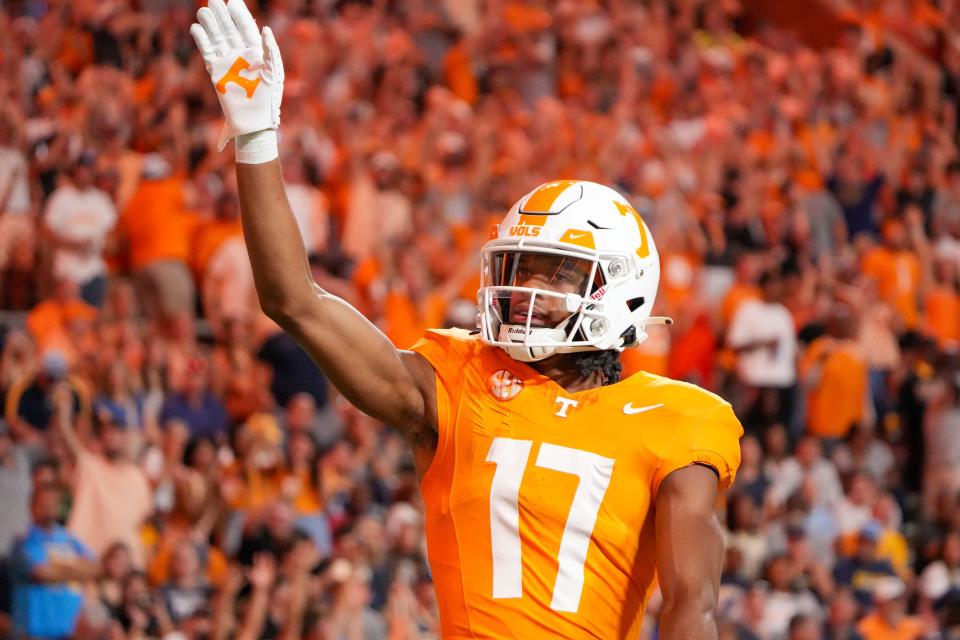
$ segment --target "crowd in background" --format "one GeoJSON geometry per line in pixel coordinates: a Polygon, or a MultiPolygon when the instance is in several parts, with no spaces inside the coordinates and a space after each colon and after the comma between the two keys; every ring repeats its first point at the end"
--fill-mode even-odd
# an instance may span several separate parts
{"type": "MultiPolygon", "coordinates": [[[[626,374],[642,369],[694,382],[730,398],[745,427],[742,469],[720,512],[727,542],[718,618],[722,639],[765,640],[958,638],[960,627],[960,4],[952,0],[857,0],[848,4],[835,45],[814,51],[782,27],[752,24],[738,0],[263,0],[250,6],[277,35],[287,68],[280,143],[286,187],[318,284],[353,303],[405,349],[428,327],[474,325],[479,247],[489,227],[522,195],[545,180],[576,177],[612,185],[633,202],[653,232],[663,263],[656,313],[675,319],[622,359],[626,374]],[[907,36],[920,61],[891,45],[907,36]]],[[[203,638],[424,639],[438,637],[435,597],[424,555],[423,520],[411,456],[397,434],[346,404],[302,351],[259,311],[241,232],[231,150],[216,152],[221,111],[188,31],[198,4],[192,0],[0,0],[0,308],[4,313],[0,381],[5,419],[0,424],[0,634],[38,638],[203,638]]],[[[645,634],[655,638],[656,595],[645,634]]]]}

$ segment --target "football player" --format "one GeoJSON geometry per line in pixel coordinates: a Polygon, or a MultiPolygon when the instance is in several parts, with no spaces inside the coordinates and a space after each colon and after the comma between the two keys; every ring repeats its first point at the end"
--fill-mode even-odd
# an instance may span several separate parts
{"type": "Polygon", "coordinates": [[[262,308],[306,349],[347,399],[368,414],[398,429],[412,446],[425,505],[428,554],[438,597],[443,638],[638,638],[644,607],[658,577],[663,597],[659,636],[667,640],[716,638],[714,616],[724,546],[715,510],[718,495],[731,483],[739,463],[740,426],[727,401],[694,386],[641,372],[621,381],[618,353],[645,340],[647,325],[668,320],[650,317],[658,285],[659,261],[653,239],[639,214],[614,190],[590,182],[559,180],[535,188],[514,205],[483,248],[478,331],[432,330],[410,351],[400,350],[346,302],[323,291],[312,280],[298,229],[285,195],[276,145],[284,74],[279,48],[268,26],[260,31],[242,0],[209,0],[192,29],[226,117],[220,148],[233,139],[244,232],[262,308]]]}

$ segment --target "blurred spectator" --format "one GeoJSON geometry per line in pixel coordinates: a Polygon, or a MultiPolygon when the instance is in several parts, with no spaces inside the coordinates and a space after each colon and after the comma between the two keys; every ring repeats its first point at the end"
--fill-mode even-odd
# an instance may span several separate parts
{"type": "Polygon", "coordinates": [[[81,441],[74,427],[74,418],[67,389],[62,386],[56,390],[54,399],[56,428],[76,469],[73,505],[67,527],[96,554],[100,554],[116,542],[123,542],[129,549],[135,565],[142,566],[144,560],[139,528],[151,510],[151,491],[144,472],[135,462],[129,460],[128,432],[109,413],[99,414],[94,419],[95,448],[91,449],[81,441]]]}
{"type": "Polygon", "coordinates": [[[401,190],[399,181],[400,171],[398,160],[391,152],[381,152],[374,155],[369,162],[370,170],[357,169],[350,183],[347,224],[343,232],[343,245],[347,255],[357,262],[368,259],[373,252],[383,249],[409,234],[412,221],[412,206],[407,197],[401,190]]]}
{"type": "Polygon", "coordinates": [[[290,336],[280,330],[268,336],[257,353],[257,358],[267,366],[270,391],[279,406],[287,406],[293,396],[299,393],[306,393],[312,396],[317,407],[324,407],[327,403],[328,393],[326,380],[319,368],[290,336]]]}
{"type": "Polygon", "coordinates": [[[48,199],[44,223],[52,241],[53,257],[53,275],[58,278],[70,279],[79,286],[81,299],[95,307],[100,307],[105,297],[107,284],[106,267],[103,256],[107,236],[116,223],[117,217],[114,205],[105,193],[94,186],[94,170],[95,156],[91,151],[81,155],[73,169],[70,182],[58,187],[48,199]]]}
{"type": "Polygon", "coordinates": [[[804,354],[800,370],[808,390],[807,416],[809,433],[833,443],[845,437],[852,426],[863,420],[869,394],[867,368],[857,346],[853,341],[854,321],[847,309],[837,309],[828,321],[825,335],[813,341],[804,354]]]}
{"type": "Polygon", "coordinates": [[[53,639],[69,637],[73,634],[83,599],[82,593],[76,585],[95,576],[98,570],[93,554],[81,541],[59,525],[61,490],[53,485],[36,486],[32,501],[32,524],[24,538],[17,543],[13,556],[16,577],[13,612],[13,632],[15,637],[48,638],[53,639]]]}
{"type": "MultiPolygon", "coordinates": [[[[922,233],[918,230],[908,228],[904,221],[892,218],[884,221],[882,228],[882,244],[867,251],[863,257],[862,271],[876,281],[880,298],[898,314],[901,325],[913,329],[918,323],[918,300],[921,283],[921,263],[915,251],[911,248],[907,232],[922,233]]],[[[914,225],[919,224],[919,217],[915,217],[912,223],[909,217],[906,222],[914,225]]]]}
{"type": "MultiPolygon", "coordinates": [[[[916,332],[906,332],[898,340],[903,359],[900,380],[897,390],[898,417],[905,442],[906,458],[903,474],[903,478],[907,489],[913,492],[921,492],[928,453],[926,449],[924,419],[928,394],[925,389],[931,376],[931,370],[927,361],[926,347],[928,343],[922,335],[916,332]]],[[[928,498],[925,502],[928,512],[931,506],[928,498]]],[[[931,495],[931,489],[927,485],[925,493],[931,495]]]]}
{"type": "Polygon", "coordinates": [[[796,381],[795,361],[797,352],[796,332],[789,312],[782,303],[782,277],[778,274],[768,271],[761,276],[758,283],[762,292],[762,300],[748,299],[740,304],[731,324],[727,339],[729,345],[737,354],[737,368],[739,380],[747,387],[745,424],[754,426],[775,421],[789,425],[793,407],[793,387],[796,381]]]}
{"type": "Polygon", "coordinates": [[[122,611],[118,618],[124,631],[133,637],[162,637],[172,632],[173,626],[170,620],[165,603],[159,594],[152,593],[148,582],[143,574],[134,572],[127,578],[124,587],[122,611]]]}
{"type": "MultiPolygon", "coordinates": [[[[757,507],[762,506],[771,483],[764,466],[764,453],[759,442],[755,436],[747,435],[741,439],[741,465],[735,483],[736,491],[751,498],[757,507]]],[[[729,521],[727,527],[731,527],[729,521]]]]}
{"type": "Polygon", "coordinates": [[[851,587],[857,599],[863,607],[869,607],[875,586],[881,584],[891,584],[880,582],[886,577],[896,577],[893,567],[889,561],[879,557],[877,550],[879,539],[882,531],[878,525],[872,523],[859,533],[855,554],[851,557],[839,559],[834,570],[834,577],[838,585],[851,587]]]}
{"type": "Polygon", "coordinates": [[[268,390],[262,386],[251,344],[250,323],[238,318],[226,318],[218,334],[219,338],[211,355],[211,389],[215,395],[222,397],[229,418],[233,421],[243,421],[254,413],[268,409],[272,401],[268,390]]]}
{"type": "Polygon", "coordinates": [[[828,616],[824,626],[824,637],[839,640],[864,640],[857,629],[858,611],[858,603],[851,590],[846,587],[841,587],[835,590],[830,601],[828,616]]]}
{"type": "Polygon", "coordinates": [[[852,239],[861,233],[876,233],[878,226],[876,207],[881,188],[886,180],[884,175],[871,169],[871,164],[863,162],[864,158],[858,157],[853,150],[846,150],[841,152],[835,163],[835,172],[827,180],[827,186],[841,204],[849,235],[852,239]]]}
{"type": "Polygon", "coordinates": [[[919,586],[921,595],[931,602],[935,602],[952,590],[960,589],[960,531],[950,531],[943,538],[940,544],[941,548],[937,559],[926,567],[920,575],[919,586]]]}
{"type": "Polygon", "coordinates": [[[818,261],[828,260],[835,255],[838,248],[847,238],[847,229],[842,210],[834,195],[824,188],[819,176],[813,175],[804,180],[797,180],[797,199],[805,214],[809,225],[814,259],[818,261]]]}
{"type": "Polygon", "coordinates": [[[211,258],[207,266],[202,286],[206,314],[215,333],[219,334],[225,321],[235,319],[244,323],[255,316],[259,309],[248,253],[241,237],[234,237],[224,242],[211,258]]]}
{"type": "Polygon", "coordinates": [[[925,487],[926,501],[929,505],[940,495],[956,495],[960,489],[960,381],[946,379],[938,381],[930,390],[930,399],[925,418],[925,449],[927,453],[925,463],[925,487]]]}
{"type": "Polygon", "coordinates": [[[171,558],[170,579],[162,588],[161,592],[173,623],[177,624],[206,607],[213,593],[212,587],[206,582],[201,561],[201,551],[196,544],[185,540],[176,547],[171,558]]]}
{"type": "Polygon", "coordinates": [[[195,218],[186,210],[183,181],[173,175],[169,162],[162,155],[152,154],[143,159],[143,180],[123,211],[119,222],[121,235],[128,242],[129,264],[147,316],[169,322],[176,320],[178,316],[191,313],[195,300],[195,286],[186,263],[189,257],[190,235],[195,226],[195,218]]]}
{"type": "Polygon", "coordinates": [[[795,586],[796,574],[787,556],[775,556],[768,563],[765,574],[770,590],[766,598],[759,636],[764,637],[781,637],[787,635],[791,620],[798,615],[808,616],[815,620],[821,620],[823,616],[821,608],[816,598],[807,588],[795,586]]]}
{"type": "Polygon", "coordinates": [[[14,443],[9,430],[5,422],[0,421],[0,504],[4,505],[4,515],[0,522],[0,564],[9,554],[11,547],[18,536],[25,533],[30,522],[31,470],[31,463],[25,448],[14,443]]]}
{"type": "Polygon", "coordinates": [[[237,553],[237,559],[242,565],[251,566],[256,556],[266,554],[278,561],[293,548],[296,542],[310,538],[306,534],[296,528],[294,511],[291,505],[283,500],[277,500],[265,508],[263,516],[262,524],[252,526],[249,531],[244,537],[237,553]]]}
{"type": "Polygon", "coordinates": [[[764,564],[769,555],[770,546],[766,535],[761,529],[761,513],[751,498],[745,494],[738,494],[732,498],[728,506],[728,513],[726,523],[727,530],[731,533],[726,541],[726,547],[737,551],[741,561],[739,574],[742,579],[749,582],[759,577],[764,564]]]}
{"type": "Polygon", "coordinates": [[[348,560],[338,559],[330,566],[331,593],[332,603],[328,616],[317,625],[327,637],[360,637],[366,640],[386,640],[388,633],[387,625],[382,615],[369,607],[370,596],[369,579],[369,569],[353,566],[348,560]]]}
{"type": "Polygon", "coordinates": [[[27,316],[26,327],[36,343],[39,352],[59,351],[68,362],[75,362],[82,351],[91,346],[84,341],[89,338],[92,325],[97,316],[96,309],[79,298],[79,288],[73,280],[59,277],[54,284],[54,295],[35,306],[27,316]]]}
{"type": "Polygon", "coordinates": [[[58,386],[66,384],[72,398],[73,410],[85,420],[90,414],[89,400],[79,380],[68,376],[68,367],[63,357],[57,352],[50,352],[44,356],[39,370],[31,371],[14,381],[7,391],[5,416],[16,440],[25,444],[37,445],[48,428],[54,415],[54,406],[53,395],[58,386]]]}
{"type": "Polygon", "coordinates": [[[114,543],[101,556],[101,570],[97,580],[97,599],[110,617],[119,620],[123,613],[125,596],[124,591],[127,583],[134,571],[129,550],[123,543],[114,543]]]}
{"type": "Polygon", "coordinates": [[[846,441],[837,447],[832,456],[838,472],[843,475],[858,471],[868,472],[878,484],[885,484],[896,464],[896,460],[890,446],[881,439],[876,436],[875,429],[865,425],[855,425],[848,434],[846,441]]]}
{"type": "Polygon", "coordinates": [[[307,182],[304,163],[293,159],[283,162],[283,172],[286,192],[289,203],[301,233],[308,255],[318,255],[326,248],[329,234],[329,204],[325,195],[321,190],[307,182]]]}
{"type": "Polygon", "coordinates": [[[862,619],[857,628],[865,640],[916,640],[924,635],[926,629],[918,618],[907,615],[906,598],[906,586],[898,577],[886,577],[877,580],[873,588],[873,598],[876,604],[876,610],[862,619]]]}
{"type": "Polygon", "coordinates": [[[821,637],[819,625],[814,618],[802,614],[798,614],[791,618],[788,630],[788,640],[817,640],[821,637]]]}
{"type": "Polygon", "coordinates": [[[21,149],[18,132],[19,124],[13,112],[4,110],[0,118],[0,288],[0,297],[6,305],[23,310],[28,298],[33,298],[23,290],[34,265],[33,254],[36,234],[31,215],[33,208],[30,196],[30,167],[27,159],[21,149]],[[19,274],[20,278],[11,278],[7,271],[19,274]],[[12,286],[19,279],[20,287],[12,286]],[[21,291],[7,291],[12,287],[21,291]]]}
{"type": "Polygon", "coordinates": [[[221,399],[209,389],[209,362],[205,357],[198,355],[189,360],[182,390],[169,394],[165,399],[160,415],[160,422],[165,426],[174,420],[180,421],[187,426],[192,437],[206,437],[215,438],[226,434],[229,418],[221,399]]]}

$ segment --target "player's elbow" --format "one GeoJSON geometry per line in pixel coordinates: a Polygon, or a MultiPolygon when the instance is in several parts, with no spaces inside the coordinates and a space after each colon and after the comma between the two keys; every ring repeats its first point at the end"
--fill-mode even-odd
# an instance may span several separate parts
{"type": "Polygon", "coordinates": [[[668,597],[665,594],[660,614],[661,637],[665,640],[682,640],[697,638],[714,638],[716,633],[716,592],[710,588],[692,586],[688,589],[678,589],[668,597]]]}
{"type": "Polygon", "coordinates": [[[272,320],[282,325],[282,320],[286,320],[290,317],[292,310],[289,296],[285,296],[275,290],[270,290],[264,287],[257,287],[258,301],[263,312],[266,315],[272,320]]]}
{"type": "Polygon", "coordinates": [[[664,593],[661,608],[661,615],[665,616],[679,612],[699,617],[713,617],[716,608],[717,598],[717,593],[712,587],[693,584],[686,588],[676,588],[668,595],[664,593]]]}
{"type": "Polygon", "coordinates": [[[258,297],[261,308],[266,316],[288,331],[296,327],[300,320],[308,316],[309,300],[308,295],[295,295],[288,292],[258,289],[258,297]]]}

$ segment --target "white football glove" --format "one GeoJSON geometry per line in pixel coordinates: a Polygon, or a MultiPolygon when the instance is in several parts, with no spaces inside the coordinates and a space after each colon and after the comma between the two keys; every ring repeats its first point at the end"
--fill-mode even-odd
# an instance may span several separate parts
{"type": "MultiPolygon", "coordinates": [[[[220,136],[218,149],[222,150],[228,141],[242,135],[266,131],[274,132],[279,127],[284,75],[283,65],[278,46],[270,28],[264,27],[261,34],[253,17],[242,0],[229,0],[228,5],[221,0],[209,0],[208,6],[199,9],[197,16],[199,23],[191,25],[191,33],[200,51],[220,102],[226,121],[220,136]]],[[[275,132],[269,136],[275,146],[275,132]]],[[[238,140],[238,161],[241,152],[238,140]]],[[[274,158],[259,159],[265,162],[274,158]]],[[[276,157],[275,147],[271,153],[276,157]]]]}

